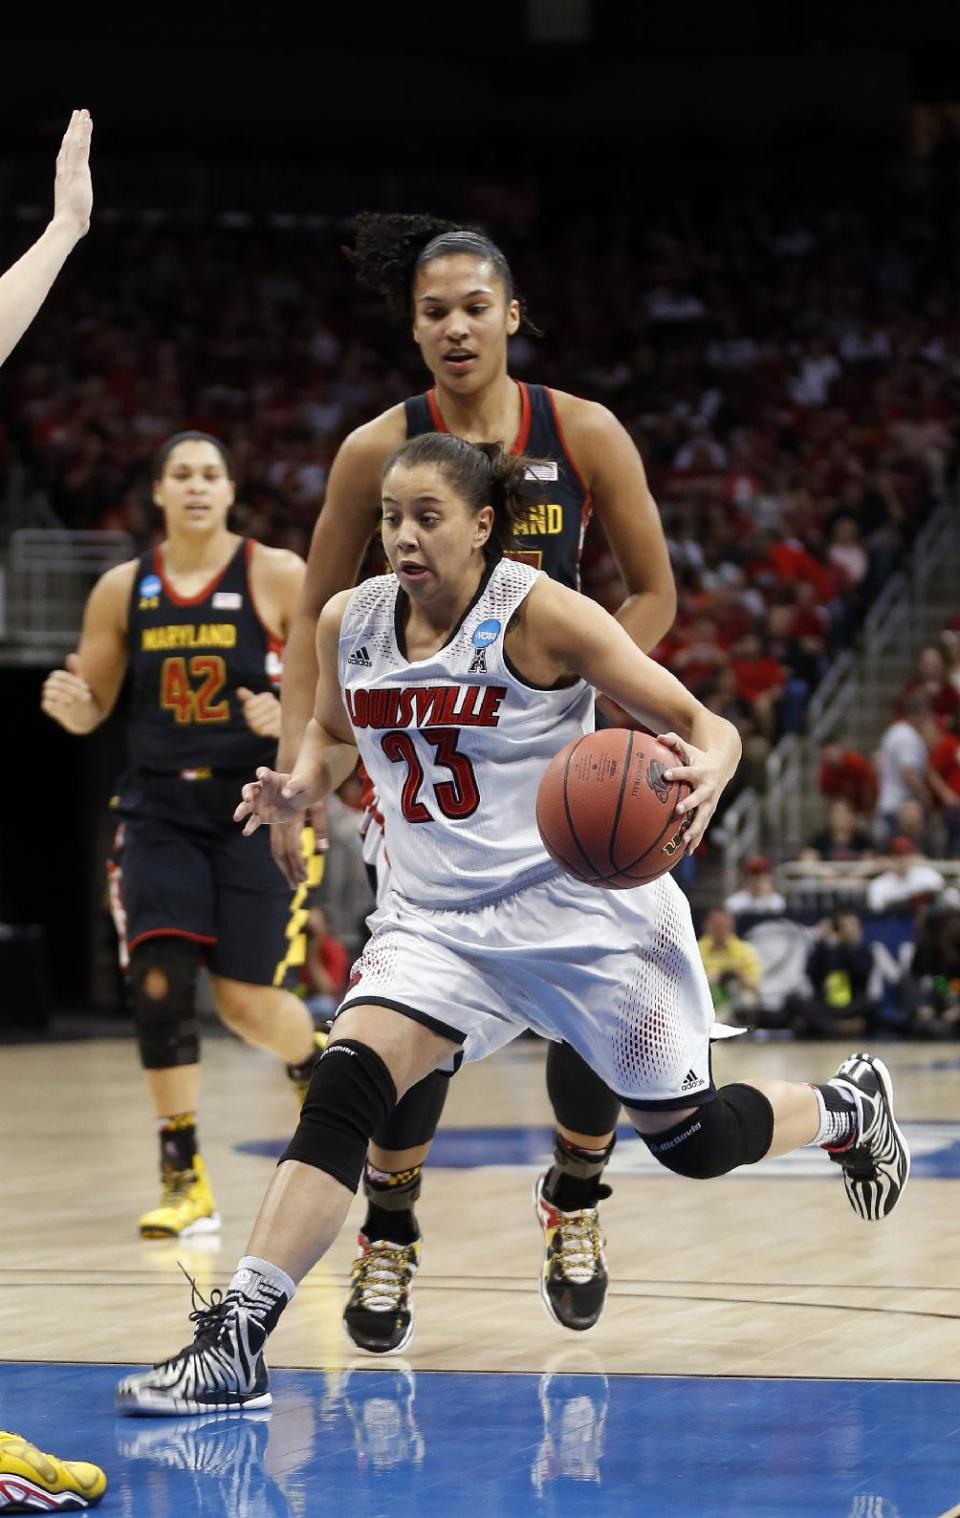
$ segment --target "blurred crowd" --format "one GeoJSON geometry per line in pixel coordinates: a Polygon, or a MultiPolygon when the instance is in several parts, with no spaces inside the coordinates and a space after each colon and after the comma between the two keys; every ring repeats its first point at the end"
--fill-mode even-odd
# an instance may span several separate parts
{"type": "MultiPolygon", "coordinates": [[[[607,403],[636,439],[664,520],[680,595],[676,623],[657,651],[697,694],[739,726],[745,744],[738,784],[762,790],[765,758],[780,735],[801,729],[809,694],[951,480],[956,466],[960,336],[954,259],[960,211],[933,192],[859,197],[854,186],[842,204],[683,201],[614,218],[545,217],[506,201],[486,222],[506,251],[541,336],[513,339],[512,372],[607,403]]],[[[409,331],[355,281],[342,249],[351,229],[326,219],[228,217],[209,223],[105,215],[79,254],[77,277],[62,282],[2,379],[0,445],[72,528],[123,528],[143,547],[157,531],[149,494],[149,458],[164,437],[187,426],[213,432],[231,447],[238,483],[237,528],[305,554],[336,447],[349,430],[427,383],[409,331]]],[[[873,877],[855,910],[830,912],[803,944],[802,992],[778,1007],[779,1025],[810,1033],[838,1023],[869,1029],[875,1012],[858,914],[881,909],[917,913],[916,971],[902,998],[911,1027],[942,1032],[960,1020],[960,976],[949,886],[928,861],[960,849],[960,622],[922,654],[874,760],[834,742],[821,753],[825,819],[803,854],[806,868],[863,862],[873,877]]],[[[703,950],[724,1015],[746,1020],[763,1014],[762,964],[738,928],[789,909],[767,858],[748,859],[740,891],[705,920],[703,950]]],[[[327,1002],[338,994],[348,954],[362,937],[363,883],[326,894],[326,918],[316,919],[307,993],[327,1002]],[[337,901],[352,900],[350,921],[337,921],[337,901]]],[[[624,595],[619,573],[599,531],[589,532],[583,558],[584,589],[612,610],[624,595]]],[[[353,871],[355,815],[347,803],[330,867],[353,871]]]]}
{"type": "Polygon", "coordinates": [[[707,914],[701,946],[719,1015],[734,1021],[814,1037],[871,1035],[895,1030],[918,1038],[960,1037],[960,878],[951,867],[960,857],[960,612],[938,641],[921,650],[872,758],[835,740],[821,746],[818,780],[824,807],[824,823],[808,838],[799,858],[776,869],[767,857],[753,854],[744,861],[740,888],[707,914]],[[877,956],[866,936],[867,925],[880,919],[902,923],[907,931],[894,940],[898,957],[888,954],[888,965],[898,973],[896,1004],[883,1006],[877,956]],[[810,905],[827,902],[831,909],[814,924],[810,905]]]}
{"type": "MultiPolygon", "coordinates": [[[[491,219],[544,337],[514,339],[513,372],[602,400],[624,421],[642,453],[668,535],[681,596],[676,624],[658,651],[694,690],[739,724],[746,749],[741,784],[756,783],[772,742],[801,724],[809,692],[910,540],[953,468],[960,353],[956,284],[950,261],[953,206],[892,190],[880,203],[775,207],[757,201],[682,203],[616,219],[537,218],[514,207],[504,226],[491,219]]],[[[79,277],[61,283],[7,376],[1,404],[5,437],[68,526],[125,528],[142,545],[156,531],[147,486],[149,456],[164,436],[189,425],[224,437],[236,460],[242,530],[304,553],[335,449],[347,431],[426,383],[409,333],[356,283],[342,249],[350,228],[326,222],[236,217],[205,225],[103,217],[83,251],[79,277]]],[[[584,555],[584,587],[604,605],[617,606],[623,585],[599,531],[590,533],[584,555]]]]}

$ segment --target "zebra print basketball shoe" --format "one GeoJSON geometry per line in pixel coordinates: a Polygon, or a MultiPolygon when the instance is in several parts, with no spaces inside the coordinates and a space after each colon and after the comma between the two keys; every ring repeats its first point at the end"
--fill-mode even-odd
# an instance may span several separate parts
{"type": "Polygon", "coordinates": [[[829,1150],[830,1159],[841,1167],[848,1199],[855,1212],[866,1221],[879,1221],[887,1217],[898,1203],[908,1181],[910,1169],[910,1151],[893,1113],[893,1087],[889,1072],[881,1060],[866,1053],[856,1053],[844,1060],[830,1084],[846,1087],[855,1097],[860,1115],[859,1133],[850,1146],[842,1150],[829,1150]]]}
{"type": "MultiPolygon", "coordinates": [[[[237,1291],[212,1291],[210,1303],[206,1303],[192,1280],[194,1309],[189,1316],[196,1324],[194,1341],[176,1355],[145,1372],[125,1377],[118,1385],[115,1396],[118,1412],[144,1416],[165,1416],[261,1409],[272,1404],[262,1349],[286,1302],[281,1293],[267,1312],[237,1291]]],[[[261,1293],[267,1288],[260,1282],[261,1293]]]]}

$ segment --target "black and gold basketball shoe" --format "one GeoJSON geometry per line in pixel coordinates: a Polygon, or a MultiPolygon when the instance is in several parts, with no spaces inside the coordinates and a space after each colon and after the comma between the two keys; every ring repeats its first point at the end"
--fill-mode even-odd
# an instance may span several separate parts
{"type": "Polygon", "coordinates": [[[418,1268],[422,1246],[421,1239],[403,1245],[381,1240],[370,1240],[362,1232],[358,1236],[358,1254],[352,1268],[352,1289],[343,1313],[344,1326],[351,1341],[359,1348],[375,1354],[399,1352],[409,1343],[414,1331],[414,1314],[412,1296],[412,1279],[418,1268]]]}
{"type": "MultiPolygon", "coordinates": [[[[545,1174],[538,1178],[534,1191],[535,1210],[544,1233],[545,1252],[540,1281],[541,1300],[549,1316],[560,1325],[572,1330],[582,1332],[594,1326],[602,1313],[609,1281],[604,1250],[605,1242],[596,1205],[565,1212],[552,1204],[544,1195],[545,1174]]],[[[609,1188],[599,1184],[597,1201],[609,1195],[609,1188]]]]}

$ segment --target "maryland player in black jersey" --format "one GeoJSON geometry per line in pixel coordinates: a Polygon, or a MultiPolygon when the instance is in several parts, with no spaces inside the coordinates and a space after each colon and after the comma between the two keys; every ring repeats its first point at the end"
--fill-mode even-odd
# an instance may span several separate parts
{"type": "MultiPolygon", "coordinates": [[[[672,624],[677,600],[664,535],[639,454],[625,430],[606,408],[582,398],[514,380],[508,373],[508,338],[528,323],[504,255],[485,235],[422,216],[362,216],[352,257],[361,282],[380,293],[411,328],[434,384],[430,391],[389,410],[347,436],[331,468],[325,503],[315,528],[304,589],[288,641],[283,681],[280,770],[292,769],[313,706],[317,674],[315,639],[317,617],[331,596],[354,583],[379,518],[381,473],[387,457],[409,436],[429,430],[450,431],[471,442],[502,442],[509,451],[540,460],[542,499],[523,532],[521,556],[572,588],[577,586],[584,529],[591,511],[596,512],[626,584],[627,598],[617,617],[643,651],[652,647],[672,624]]],[[[609,1192],[600,1179],[613,1146],[620,1103],[569,1045],[549,1044],[546,1083],[557,1121],[555,1160],[538,1191],[538,1214],[546,1236],[542,1298],[556,1321],[576,1331],[591,1327],[602,1311],[608,1278],[596,1204],[609,1192]]],[[[368,1205],[344,1323],[356,1345],[383,1353],[407,1341],[411,1328],[410,1282],[419,1262],[420,1238],[414,1210],[424,1161],[448,1091],[446,1077],[435,1073],[406,1094],[371,1145],[363,1183],[368,1205]]],[[[296,829],[272,828],[275,854],[292,883],[303,879],[296,829]]]]}
{"type": "Polygon", "coordinates": [[[143,1237],[168,1237],[215,1231],[220,1223],[196,1140],[196,1112],[200,1089],[200,1048],[195,999],[198,962],[206,959],[215,1006],[222,1021],[245,1041],[273,1052],[288,1064],[292,1078],[305,1086],[315,1049],[311,1015],[287,987],[303,960],[307,892],[318,880],[323,861],[304,836],[304,878],[292,896],[266,845],[252,850],[236,838],[231,822],[237,784],[275,756],[280,715],[275,689],[282,652],[305,572],[297,555],[239,538],[226,525],[234,491],[228,454],[218,440],[198,432],[171,437],[157,454],[153,498],[165,518],[165,537],[158,547],[105,573],[89,596],[79,648],[44,684],[42,709],[71,733],[88,734],[110,715],[128,669],[133,680],[128,735],[131,764],[119,787],[117,848],[110,869],[112,902],[147,1084],[160,1125],[161,1203],[139,1219],[143,1237]]]}

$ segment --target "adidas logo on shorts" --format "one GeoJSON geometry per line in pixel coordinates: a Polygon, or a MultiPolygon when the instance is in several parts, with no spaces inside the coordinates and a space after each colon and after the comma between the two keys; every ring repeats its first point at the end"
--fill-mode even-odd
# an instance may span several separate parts
{"type": "Polygon", "coordinates": [[[704,1079],[697,1075],[695,1071],[691,1069],[687,1073],[682,1082],[681,1091],[686,1092],[695,1089],[705,1084],[704,1079]]]}
{"type": "Polygon", "coordinates": [[[372,662],[365,646],[359,645],[348,658],[347,662],[349,665],[365,667],[372,667],[372,662]]]}

